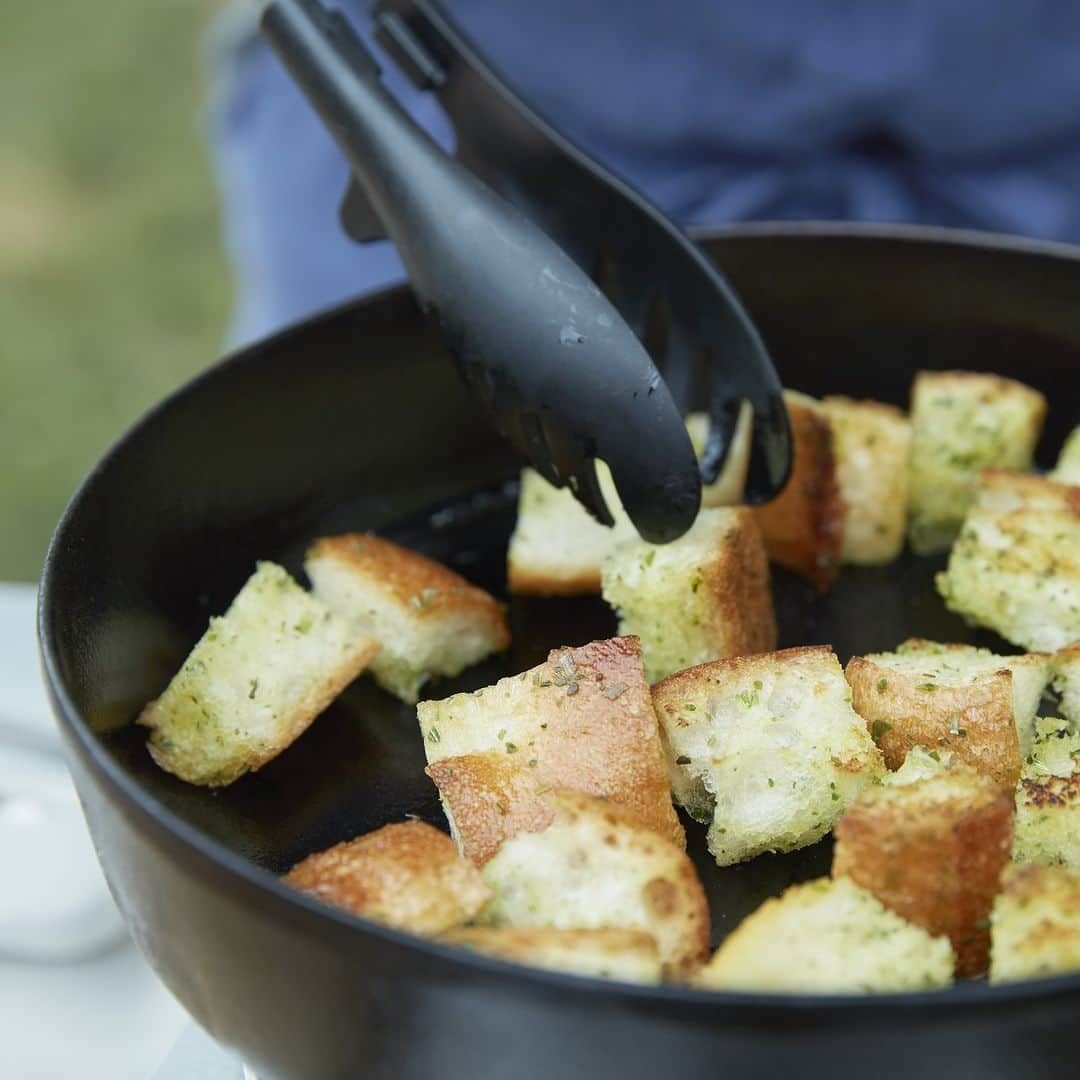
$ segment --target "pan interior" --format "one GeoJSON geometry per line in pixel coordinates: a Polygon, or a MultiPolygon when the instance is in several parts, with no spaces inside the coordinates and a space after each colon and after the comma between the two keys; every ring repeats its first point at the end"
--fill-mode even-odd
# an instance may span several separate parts
{"type": "MultiPolygon", "coordinates": [[[[46,577],[44,621],[55,670],[102,751],[152,798],[227,848],[278,874],[307,854],[413,813],[445,828],[433,784],[428,779],[414,712],[361,678],[280,758],[220,792],[193,788],[158,770],[145,751],[145,732],[131,721],[179,665],[211,613],[222,611],[259,559],[275,559],[300,576],[304,548],[316,535],[370,528],[442,561],[505,598],[505,553],[514,520],[516,463],[484,426],[405,293],[398,291],[344,309],[239,356],[187,389],[122,441],[77,497],[57,534],[46,577]]],[[[920,368],[967,368],[1016,376],[1047,393],[1052,405],[1039,463],[1049,465],[1066,431],[1080,419],[1080,321],[1074,317],[1080,274],[1076,260],[1051,253],[994,251],[958,242],[861,234],[806,234],[722,235],[708,241],[762,330],[786,385],[814,394],[839,393],[905,404],[912,375],[920,368]]],[[[782,646],[831,643],[843,662],[852,654],[891,648],[910,634],[1015,651],[991,634],[973,631],[944,609],[931,580],[944,561],[904,556],[883,569],[846,568],[832,591],[821,597],[796,577],[775,569],[773,583],[782,646]]],[[[509,652],[429,689],[431,697],[477,688],[540,662],[550,648],[612,635],[616,621],[602,601],[508,598],[513,641],[509,652]]],[[[689,841],[709,896],[717,942],[766,897],[830,869],[831,843],[719,870],[705,851],[703,826],[687,821],[689,841]]]]}

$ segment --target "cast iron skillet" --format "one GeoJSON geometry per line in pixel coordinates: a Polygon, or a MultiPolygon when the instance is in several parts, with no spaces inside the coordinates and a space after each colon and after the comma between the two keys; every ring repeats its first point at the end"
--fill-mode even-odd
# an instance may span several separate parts
{"type": "MultiPolygon", "coordinates": [[[[258,558],[277,558],[295,572],[311,537],[348,529],[375,529],[445,560],[485,587],[501,591],[517,464],[479,416],[405,290],[393,288],[322,316],[222,362],[162,404],[116,445],[79,490],[58,527],[45,565],[39,622],[45,668],[76,781],[110,885],[136,940],[171,991],[213,1036],[239,1052],[264,1078],[337,1077],[551,1078],[740,1077],[940,1074],[1035,1078],[1076,1067],[1080,976],[998,988],[972,983],[947,992],[867,998],[762,996],[629,987],[529,970],[425,942],[326,908],[280,885],[274,877],[304,855],[411,813],[442,824],[412,712],[362,679],[278,761],[216,794],[184,785],[153,766],[131,719],[162,688],[212,613],[223,610],[258,558]]],[[[786,384],[814,393],[837,392],[903,403],[916,368],[964,367],[1016,375],[1050,394],[1051,412],[1039,459],[1045,464],[1080,413],[1080,251],[936,231],[771,225],[730,229],[704,238],[757,320],[786,384]]],[[[935,562],[906,557],[884,570],[850,570],[824,599],[783,573],[774,578],[783,645],[831,642],[841,655],[889,647],[908,634],[999,644],[944,612],[929,583],[935,562]]],[[[514,645],[508,654],[433,692],[473,688],[538,662],[551,646],[610,635],[615,623],[598,600],[511,602],[514,645]]],[[[709,892],[717,941],[768,894],[829,869],[829,844],[719,872],[703,852],[701,827],[690,825],[691,845],[709,892]]]]}

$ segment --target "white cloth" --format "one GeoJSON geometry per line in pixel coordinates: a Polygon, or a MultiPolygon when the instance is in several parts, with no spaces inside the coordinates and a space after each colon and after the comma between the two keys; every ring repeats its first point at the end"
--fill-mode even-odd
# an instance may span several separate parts
{"type": "Polygon", "coordinates": [[[144,1080],[156,1069],[189,1019],[158,981],[127,936],[101,875],[66,767],[40,675],[35,630],[35,588],[30,585],[0,584],[0,862],[4,885],[0,892],[0,1075],[25,1080],[56,1080],[61,1077],[95,1080],[144,1080]]]}

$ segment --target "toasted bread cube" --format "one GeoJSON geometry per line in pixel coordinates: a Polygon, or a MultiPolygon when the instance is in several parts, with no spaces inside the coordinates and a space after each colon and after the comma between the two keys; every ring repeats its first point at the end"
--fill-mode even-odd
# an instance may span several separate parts
{"type": "Polygon", "coordinates": [[[684,978],[706,959],[709,941],[709,912],[704,891],[691,860],[678,844],[643,826],[620,806],[576,792],[557,789],[546,796],[552,813],[550,822],[540,830],[517,832],[483,867],[483,875],[496,894],[481,919],[494,926],[572,929],[611,927],[644,931],[655,939],[666,978],[684,978]]]}
{"type": "Polygon", "coordinates": [[[904,544],[907,519],[908,491],[908,461],[911,439],[911,424],[901,409],[872,400],[855,400],[840,396],[824,397],[822,404],[833,430],[833,446],[840,496],[845,507],[841,562],[860,565],[882,565],[890,562],[900,554],[904,544]]]}
{"type": "Polygon", "coordinates": [[[927,708],[926,696],[947,687],[956,689],[977,684],[1001,672],[1011,672],[1012,714],[1019,756],[1027,754],[1035,731],[1035,716],[1051,673],[1051,658],[1046,652],[1026,652],[1018,656],[1006,656],[970,645],[945,644],[911,636],[893,652],[873,652],[848,669],[848,679],[859,676],[860,688],[855,700],[855,711],[860,713],[860,702],[865,701],[870,725],[877,723],[877,738],[890,769],[900,768],[909,745],[925,745],[939,748],[970,736],[958,733],[949,713],[947,730],[937,730],[927,708]],[[905,733],[913,718],[921,729],[905,742],[905,733]],[[899,711],[896,725],[888,712],[895,702],[899,711]],[[873,693],[868,692],[869,681],[873,681],[873,693]],[[897,693],[904,698],[897,704],[897,693]]]}
{"type": "Polygon", "coordinates": [[[914,551],[925,554],[946,550],[959,532],[965,513],[974,499],[979,472],[985,468],[1030,469],[1046,411],[1046,401],[1042,394],[1019,382],[995,375],[958,371],[922,372],[917,373],[912,387],[911,414],[913,430],[910,464],[910,507],[909,538],[914,551]]]}
{"type": "Polygon", "coordinates": [[[641,641],[648,679],[652,682],[680,669],[708,660],[763,651],[776,645],[776,631],[767,558],[752,511],[742,507],[704,509],[690,530],[675,542],[657,546],[637,538],[620,543],[604,564],[603,597],[619,612],[619,633],[636,635],[641,641]]]}
{"type": "Polygon", "coordinates": [[[524,928],[474,926],[451,931],[440,938],[445,943],[467,948],[512,962],[583,976],[644,984],[655,984],[661,982],[662,968],[656,942],[651,934],[641,931],[606,927],[591,929],[560,929],[549,927],[524,928]]]}
{"type": "Polygon", "coordinates": [[[1042,653],[1003,657],[984,649],[958,644],[943,644],[910,638],[893,652],[851,658],[845,673],[852,687],[854,708],[866,721],[890,769],[899,769],[912,746],[949,750],[1011,791],[1019,775],[1022,746],[1030,746],[1034,715],[1049,676],[1050,658],[1042,653]]]}
{"type": "Polygon", "coordinates": [[[286,883],[324,902],[365,918],[420,935],[436,935],[465,924],[477,916],[492,897],[492,891],[474,865],[460,855],[450,837],[428,824],[415,819],[390,825],[306,857],[282,878],[286,883]]]}
{"type": "Polygon", "coordinates": [[[228,785],[246,773],[257,770],[285,750],[369,663],[379,650],[376,639],[355,634],[347,624],[293,581],[282,567],[262,561],[223,616],[214,618],[162,695],[145,707],[136,722],[152,729],[147,746],[157,765],[189,783],[214,787],[228,785]]]}
{"type": "Polygon", "coordinates": [[[444,809],[464,853],[479,864],[490,858],[507,837],[522,828],[536,829],[551,821],[552,811],[542,795],[553,787],[567,787],[607,798],[626,809],[642,823],[681,845],[686,840],[672,805],[662,745],[636,637],[598,641],[578,648],[555,649],[544,664],[481,690],[419,705],[418,714],[431,776],[439,789],[444,809]]]}
{"type": "Polygon", "coordinates": [[[969,511],[962,530],[950,554],[947,570],[936,577],[936,584],[948,607],[973,623],[993,629],[1008,640],[1027,649],[1052,651],[1080,639],[1080,488],[1059,484],[1044,478],[989,470],[981,477],[976,503],[969,511]]]}
{"type": "Polygon", "coordinates": [[[918,761],[885,778],[884,783],[866,788],[845,812],[835,828],[833,877],[847,876],[903,918],[937,936],[948,937],[955,953],[957,976],[972,977],[985,973],[988,964],[989,918],[1003,868],[1008,864],[1013,838],[1013,801],[1010,793],[972,767],[956,759],[936,776],[926,777],[918,761]]]}
{"type": "Polygon", "coordinates": [[[1013,855],[1016,861],[1066,866],[1080,872],[1080,735],[1064,721],[1054,718],[1040,718],[1037,722],[1037,731],[1034,746],[1023,767],[1016,795],[1016,832],[1013,855]]]}
{"type": "Polygon", "coordinates": [[[416,703],[420,687],[432,676],[453,677],[466,668],[509,645],[510,637],[504,610],[494,598],[433,559],[368,533],[357,533],[318,539],[306,554],[305,569],[317,597],[350,622],[357,634],[374,636],[382,645],[370,668],[378,684],[407,703],[416,703]]]}
{"type": "Polygon", "coordinates": [[[609,469],[603,461],[596,461],[596,469],[600,489],[615,521],[614,527],[602,525],[590,516],[568,488],[556,488],[535,471],[527,467],[521,474],[517,519],[508,550],[508,588],[514,594],[545,596],[567,596],[599,593],[601,589],[601,568],[604,559],[619,540],[636,535],[633,525],[620,502],[609,469]]]}
{"type": "Polygon", "coordinates": [[[1080,425],[1072,430],[1062,446],[1055,468],[1047,474],[1049,479],[1071,485],[1080,485],[1080,425]]]}
{"type": "Polygon", "coordinates": [[[1047,867],[1033,864],[1011,866],[1004,875],[1004,886],[996,902],[992,917],[992,957],[990,973],[991,983],[1040,978],[1080,971],[1080,873],[1060,867],[1047,867]]]}
{"type": "Polygon", "coordinates": [[[820,993],[868,993],[919,990],[947,987],[952,984],[953,954],[947,938],[933,936],[884,907],[875,897],[845,877],[834,880],[823,878],[788,888],[779,898],[769,899],[731,933],[698,976],[696,984],[705,989],[767,992],[820,993]]]}
{"type": "MultiPolygon", "coordinates": [[[[523,470],[521,475],[516,522],[508,550],[508,590],[518,595],[565,596],[600,594],[603,561],[619,542],[638,535],[617,494],[609,467],[599,459],[595,464],[600,490],[615,522],[610,528],[592,518],[568,488],[556,488],[530,467],[523,470]]],[[[713,484],[702,485],[702,507],[733,505],[741,501],[750,455],[753,413],[745,403],[720,474],[713,484]]],[[[686,417],[687,429],[698,458],[705,452],[709,430],[708,414],[698,413],[686,417]]]]}
{"type": "Polygon", "coordinates": [[[754,509],[770,559],[806,578],[823,591],[830,585],[838,573],[844,539],[845,508],[839,487],[832,426],[827,411],[821,403],[803,394],[785,390],[784,395],[790,420],[793,440],[793,460],[791,477],[780,495],[767,504],[754,509]]]}
{"type": "Polygon", "coordinates": [[[710,822],[707,846],[721,867],[772,851],[789,851],[812,844],[825,835],[860,790],[883,772],[883,762],[861,718],[850,708],[848,688],[836,656],[829,647],[818,646],[718,661],[680,672],[654,686],[654,703],[661,722],[675,798],[694,818],[710,822]]]}
{"type": "Polygon", "coordinates": [[[1061,710],[1064,717],[1071,721],[1073,725],[1080,726],[1080,641],[1058,651],[1053,658],[1052,664],[1053,676],[1052,681],[1054,689],[1059,696],[1061,710]]]}

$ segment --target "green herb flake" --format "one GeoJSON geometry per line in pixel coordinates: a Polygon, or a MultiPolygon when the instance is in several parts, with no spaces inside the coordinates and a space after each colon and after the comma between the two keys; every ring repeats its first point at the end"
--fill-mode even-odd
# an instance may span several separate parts
{"type": "Polygon", "coordinates": [[[744,691],[737,695],[740,702],[748,709],[752,707],[758,703],[758,698],[756,692],[752,691],[744,691]]]}
{"type": "Polygon", "coordinates": [[[916,689],[928,692],[935,691],[937,688],[933,682],[925,682],[927,683],[918,684],[916,689]]]}
{"type": "Polygon", "coordinates": [[[880,678],[876,685],[876,689],[877,693],[882,694],[884,693],[888,686],[888,681],[884,678],[880,678]]]}
{"type": "Polygon", "coordinates": [[[513,742],[506,742],[505,747],[506,753],[511,754],[517,752],[518,748],[513,742]]]}
{"type": "Polygon", "coordinates": [[[506,728],[499,730],[497,734],[497,738],[500,742],[505,738],[506,732],[506,728]]]}
{"type": "Polygon", "coordinates": [[[679,755],[675,760],[677,765],[689,765],[691,762],[691,758],[687,756],[683,755],[679,755]]]}
{"type": "Polygon", "coordinates": [[[888,732],[892,730],[892,725],[886,721],[879,719],[873,722],[871,729],[871,735],[875,742],[884,737],[888,732]]]}
{"type": "Polygon", "coordinates": [[[427,733],[427,740],[433,744],[441,742],[441,735],[437,727],[432,726],[427,733]]]}
{"type": "Polygon", "coordinates": [[[249,686],[248,699],[254,700],[258,688],[259,682],[258,678],[253,678],[250,682],[249,686]]]}
{"type": "Polygon", "coordinates": [[[652,565],[656,554],[655,550],[649,550],[643,558],[643,562],[644,566],[648,567],[652,565]]]}

